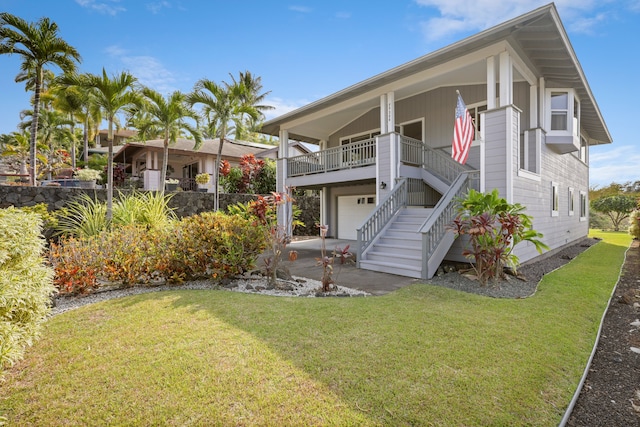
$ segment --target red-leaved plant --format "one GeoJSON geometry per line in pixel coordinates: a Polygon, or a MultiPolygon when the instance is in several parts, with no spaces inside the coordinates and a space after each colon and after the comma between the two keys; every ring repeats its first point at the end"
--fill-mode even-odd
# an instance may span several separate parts
{"type": "Polygon", "coordinates": [[[544,236],[532,229],[532,218],[523,213],[525,208],[519,204],[509,204],[504,198],[500,198],[497,189],[485,194],[471,189],[466,198],[460,201],[459,213],[448,228],[454,231],[456,236],[465,235],[470,236],[470,248],[464,250],[463,255],[472,261],[472,266],[480,283],[484,286],[492,279],[505,277],[504,268],[509,266],[515,273],[519,264],[519,259],[513,252],[514,247],[522,241],[532,242],[539,253],[550,248],[539,239],[544,236]]]}

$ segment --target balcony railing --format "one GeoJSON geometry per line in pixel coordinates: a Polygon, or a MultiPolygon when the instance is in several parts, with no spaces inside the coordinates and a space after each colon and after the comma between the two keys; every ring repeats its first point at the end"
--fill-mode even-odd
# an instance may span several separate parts
{"type": "Polygon", "coordinates": [[[287,160],[288,177],[292,177],[312,174],[323,173],[371,165],[375,165],[376,161],[376,142],[375,138],[365,140],[351,143],[313,153],[292,157],[287,160]]]}

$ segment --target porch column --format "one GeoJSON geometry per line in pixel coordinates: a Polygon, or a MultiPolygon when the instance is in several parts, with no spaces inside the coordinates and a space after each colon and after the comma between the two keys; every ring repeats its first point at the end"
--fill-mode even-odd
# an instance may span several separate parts
{"type": "MultiPolygon", "coordinates": [[[[276,191],[281,193],[286,191],[286,180],[288,173],[287,169],[288,147],[289,134],[287,129],[281,129],[279,132],[279,148],[276,175],[276,191]]],[[[277,222],[279,227],[284,227],[285,233],[290,236],[292,233],[292,226],[291,222],[292,215],[291,204],[282,204],[277,206],[277,222]]]]}
{"type": "Polygon", "coordinates": [[[507,51],[502,51],[499,56],[499,82],[500,92],[499,107],[504,107],[513,103],[513,78],[511,58],[507,51]]]}
{"type": "Polygon", "coordinates": [[[491,110],[496,107],[496,85],[495,62],[495,56],[491,56],[486,59],[487,71],[487,109],[491,110]]]}
{"type": "Polygon", "coordinates": [[[538,108],[538,85],[530,85],[530,104],[529,108],[530,112],[529,123],[529,129],[534,129],[539,127],[538,108]]]}
{"type": "Polygon", "coordinates": [[[386,113],[387,122],[386,124],[387,132],[395,132],[395,92],[388,92],[386,95],[386,105],[387,115],[386,113]]]}
{"type": "Polygon", "coordinates": [[[384,134],[388,132],[387,124],[388,120],[387,115],[387,98],[386,94],[382,94],[381,96],[380,94],[380,124],[381,134],[384,134]]]}

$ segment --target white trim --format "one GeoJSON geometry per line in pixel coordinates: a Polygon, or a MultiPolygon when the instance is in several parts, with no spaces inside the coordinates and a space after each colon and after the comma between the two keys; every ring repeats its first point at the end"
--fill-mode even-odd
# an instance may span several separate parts
{"type": "Polygon", "coordinates": [[[496,101],[495,103],[496,95],[496,86],[495,63],[495,57],[492,55],[486,59],[487,65],[487,108],[492,109],[496,108],[496,101]]]}
{"type": "Polygon", "coordinates": [[[518,171],[518,175],[519,177],[527,179],[538,182],[541,182],[541,177],[540,175],[523,169],[519,169],[518,171]]]}

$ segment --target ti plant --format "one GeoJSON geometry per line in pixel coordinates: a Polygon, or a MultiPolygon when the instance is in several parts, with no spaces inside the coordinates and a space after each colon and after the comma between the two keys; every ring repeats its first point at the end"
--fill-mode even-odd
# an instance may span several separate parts
{"type": "Polygon", "coordinates": [[[337,246],[329,257],[327,254],[326,247],[326,238],[328,231],[328,224],[319,226],[321,241],[321,256],[316,259],[316,265],[321,266],[323,271],[321,282],[322,282],[322,292],[327,292],[331,291],[331,285],[335,283],[333,276],[334,270],[333,265],[336,258],[340,259],[340,266],[341,266],[349,262],[353,262],[353,254],[349,250],[349,244],[343,249],[337,246]]]}
{"type": "MultiPolygon", "coordinates": [[[[296,222],[292,220],[290,224],[278,224],[276,211],[279,205],[284,205],[289,207],[293,204],[294,200],[291,196],[291,190],[279,193],[274,192],[268,196],[258,196],[258,199],[249,203],[249,209],[250,213],[258,217],[265,230],[265,235],[268,247],[269,256],[264,258],[265,272],[267,276],[269,284],[275,286],[277,282],[277,273],[281,265],[282,255],[285,251],[287,246],[291,241],[291,236],[288,232],[291,224],[291,229],[295,226],[296,222]]],[[[298,257],[294,250],[289,255],[289,260],[293,261],[298,257]]]]}
{"type": "Polygon", "coordinates": [[[461,200],[458,214],[449,228],[455,232],[456,236],[465,235],[470,236],[470,248],[464,250],[463,255],[473,261],[472,265],[480,282],[484,287],[490,279],[505,278],[504,267],[511,268],[515,273],[519,264],[519,259],[513,252],[514,247],[523,241],[527,241],[533,244],[539,253],[550,248],[540,240],[544,235],[532,229],[532,217],[524,213],[525,208],[519,204],[511,204],[499,196],[498,190],[494,189],[491,193],[481,193],[471,189],[465,199],[461,200]]]}

